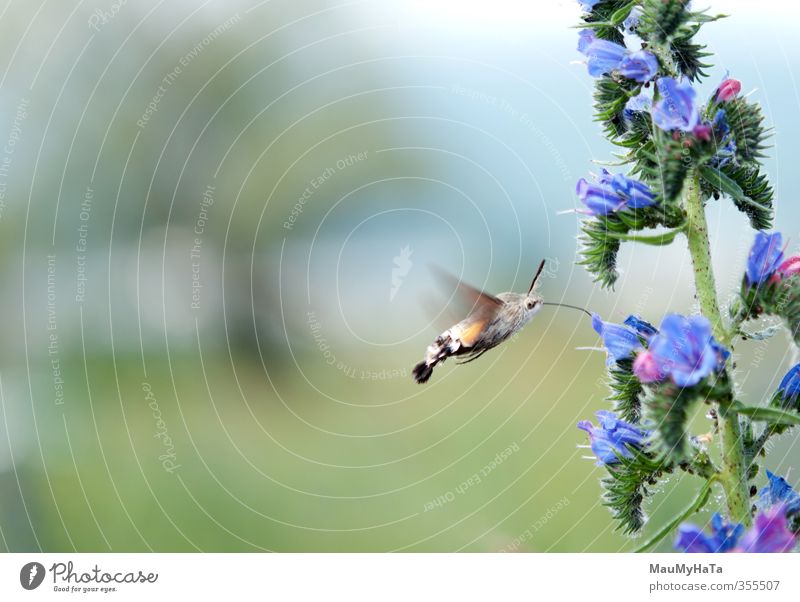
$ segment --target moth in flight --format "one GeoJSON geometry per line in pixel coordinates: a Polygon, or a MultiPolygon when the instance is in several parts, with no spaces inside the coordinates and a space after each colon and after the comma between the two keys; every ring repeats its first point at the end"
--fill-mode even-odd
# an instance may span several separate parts
{"type": "Polygon", "coordinates": [[[412,373],[417,383],[424,383],[428,381],[436,365],[452,356],[464,357],[463,364],[477,359],[489,350],[501,344],[525,326],[541,309],[542,305],[556,305],[580,310],[590,315],[585,309],[565,304],[544,302],[543,297],[536,292],[536,286],[546,262],[542,260],[537,270],[527,293],[504,292],[495,296],[481,291],[445,273],[440,274],[450,280],[454,280],[459,294],[471,305],[472,309],[468,316],[439,335],[432,344],[427,347],[424,359],[413,368],[412,373]]]}

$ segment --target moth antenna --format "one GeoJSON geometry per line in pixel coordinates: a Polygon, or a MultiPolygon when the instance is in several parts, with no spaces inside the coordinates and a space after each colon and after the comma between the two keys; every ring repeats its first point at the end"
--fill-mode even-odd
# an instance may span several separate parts
{"type": "Polygon", "coordinates": [[[545,260],[543,259],[540,264],[531,284],[528,294],[530,294],[537,282],[537,281],[541,274],[545,265],[545,260]]]}

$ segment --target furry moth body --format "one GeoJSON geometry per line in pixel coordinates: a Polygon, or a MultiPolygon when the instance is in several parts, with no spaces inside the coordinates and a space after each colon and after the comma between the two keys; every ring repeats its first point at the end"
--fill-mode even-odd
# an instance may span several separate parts
{"type": "Polygon", "coordinates": [[[534,291],[545,264],[544,259],[540,264],[527,294],[508,292],[502,293],[496,296],[485,293],[463,283],[458,283],[459,291],[472,302],[473,308],[468,316],[439,335],[432,344],[427,347],[424,358],[411,371],[417,383],[426,383],[431,375],[435,366],[452,356],[464,357],[464,363],[472,361],[503,342],[520,330],[538,313],[544,303],[543,298],[534,291]]]}

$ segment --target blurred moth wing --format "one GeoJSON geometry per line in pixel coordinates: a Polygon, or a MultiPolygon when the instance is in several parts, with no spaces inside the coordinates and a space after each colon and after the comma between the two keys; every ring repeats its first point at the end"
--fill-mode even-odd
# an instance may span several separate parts
{"type": "Polygon", "coordinates": [[[471,346],[478,340],[481,330],[487,326],[497,315],[503,306],[503,301],[493,295],[484,292],[464,282],[440,267],[432,265],[431,269],[437,277],[437,282],[442,289],[454,302],[454,307],[448,307],[447,311],[443,312],[448,321],[441,324],[442,329],[457,324],[460,328],[460,336],[462,343],[466,346],[471,346]]]}

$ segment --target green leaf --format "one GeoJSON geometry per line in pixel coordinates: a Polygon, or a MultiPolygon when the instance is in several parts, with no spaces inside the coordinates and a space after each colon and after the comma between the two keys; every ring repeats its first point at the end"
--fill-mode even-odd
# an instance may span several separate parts
{"type": "Polygon", "coordinates": [[[677,228],[679,229],[672,230],[656,235],[644,235],[626,234],[609,232],[608,236],[624,241],[637,242],[654,246],[662,246],[670,244],[679,233],[683,232],[683,228],[677,228]]]}
{"type": "Polygon", "coordinates": [[[719,191],[735,199],[739,200],[745,197],[744,192],[739,184],[729,177],[719,169],[706,165],[698,167],[700,174],[706,182],[719,191]]]}
{"type": "Polygon", "coordinates": [[[612,288],[617,278],[616,261],[622,237],[628,236],[630,232],[663,226],[669,228],[678,228],[686,221],[682,209],[674,205],[666,206],[655,205],[647,208],[622,210],[608,215],[585,219],[581,225],[582,233],[579,238],[581,245],[579,252],[582,258],[578,263],[586,268],[603,287],[612,288]]]}
{"type": "Polygon", "coordinates": [[[771,215],[771,207],[763,205],[749,198],[739,184],[720,169],[712,167],[708,165],[703,165],[699,167],[699,173],[704,180],[715,189],[729,196],[736,201],[751,207],[760,212],[771,215]]]}
{"type": "Polygon", "coordinates": [[[712,476],[704,484],[691,504],[682,512],[670,521],[648,540],[635,549],[635,552],[645,552],[654,546],[669,534],[691,515],[699,511],[708,501],[713,484],[716,480],[716,477],[712,476]]]}
{"type": "Polygon", "coordinates": [[[740,186],[746,197],[755,202],[747,203],[734,199],[735,206],[749,217],[751,225],[755,230],[766,230],[772,228],[773,216],[773,189],[765,175],[761,173],[758,166],[743,165],[738,167],[728,163],[720,169],[740,186]]]}
{"type": "Polygon", "coordinates": [[[633,8],[637,3],[635,0],[631,0],[626,4],[610,15],[609,20],[610,23],[616,26],[622,25],[624,21],[628,16],[633,8]]]}
{"type": "Polygon", "coordinates": [[[746,406],[740,403],[735,403],[732,408],[737,413],[747,416],[754,421],[768,422],[772,424],[795,425],[800,425],[800,416],[797,412],[782,410],[774,408],[746,406]]]}
{"type": "Polygon", "coordinates": [[[592,27],[597,37],[624,45],[624,38],[618,26],[621,21],[617,21],[617,15],[622,11],[631,3],[630,0],[602,0],[593,6],[591,11],[583,16],[583,22],[592,27]]]}

